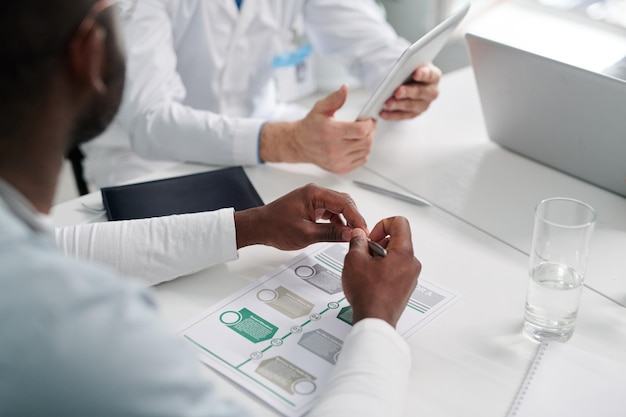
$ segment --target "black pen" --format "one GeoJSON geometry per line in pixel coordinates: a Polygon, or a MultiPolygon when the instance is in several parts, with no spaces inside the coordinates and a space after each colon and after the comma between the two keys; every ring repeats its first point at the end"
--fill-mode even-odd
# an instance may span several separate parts
{"type": "Polygon", "coordinates": [[[387,252],[385,248],[376,242],[373,241],[369,238],[367,238],[368,243],[371,250],[382,257],[386,257],[387,256],[387,252]]]}

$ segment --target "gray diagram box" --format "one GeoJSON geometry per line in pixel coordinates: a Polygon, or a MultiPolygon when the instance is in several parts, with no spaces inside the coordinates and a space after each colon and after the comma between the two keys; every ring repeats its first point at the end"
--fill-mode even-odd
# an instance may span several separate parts
{"type": "Polygon", "coordinates": [[[299,345],[332,364],[335,364],[344,341],[321,329],[317,329],[303,334],[298,343],[299,345]]]}
{"type": "Polygon", "coordinates": [[[440,294],[436,292],[431,289],[426,288],[420,285],[419,284],[412,294],[410,299],[417,301],[430,308],[432,308],[440,302],[445,299],[445,296],[440,294]]]}

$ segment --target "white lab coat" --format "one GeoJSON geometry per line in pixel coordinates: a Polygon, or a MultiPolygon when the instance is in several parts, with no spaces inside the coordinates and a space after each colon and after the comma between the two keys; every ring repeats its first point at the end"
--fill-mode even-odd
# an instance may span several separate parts
{"type": "Polygon", "coordinates": [[[342,64],[368,88],[374,89],[408,45],[407,41],[398,37],[373,0],[245,0],[240,11],[233,0],[122,0],[122,23],[126,41],[128,58],[127,82],[122,105],[114,122],[104,134],[84,147],[87,158],[85,165],[88,179],[98,186],[112,185],[169,165],[155,160],[182,161],[219,165],[258,164],[258,136],[263,122],[272,119],[278,101],[272,64],[273,57],[294,49],[294,40],[304,33],[316,51],[342,64]]]}

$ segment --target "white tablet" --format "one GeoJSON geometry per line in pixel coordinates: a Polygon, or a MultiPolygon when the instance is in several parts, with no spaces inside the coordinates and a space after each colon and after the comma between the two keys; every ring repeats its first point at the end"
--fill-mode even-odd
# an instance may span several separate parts
{"type": "Polygon", "coordinates": [[[410,80],[412,74],[416,68],[433,60],[446,43],[451,34],[468,12],[470,5],[468,2],[464,7],[454,13],[427,33],[406,49],[391,69],[385,78],[371,96],[359,114],[356,120],[371,119],[376,119],[383,108],[386,100],[390,98],[398,87],[410,80]]]}

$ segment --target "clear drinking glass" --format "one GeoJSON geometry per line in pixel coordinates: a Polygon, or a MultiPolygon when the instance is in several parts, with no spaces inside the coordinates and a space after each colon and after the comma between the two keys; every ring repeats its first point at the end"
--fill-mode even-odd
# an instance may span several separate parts
{"type": "Polygon", "coordinates": [[[563,342],[568,340],[574,331],[580,298],[582,291],[590,242],[596,219],[595,210],[587,204],[577,200],[566,198],[552,198],[541,201],[536,208],[529,271],[530,276],[525,309],[524,334],[537,341],[555,340],[563,342]]]}

